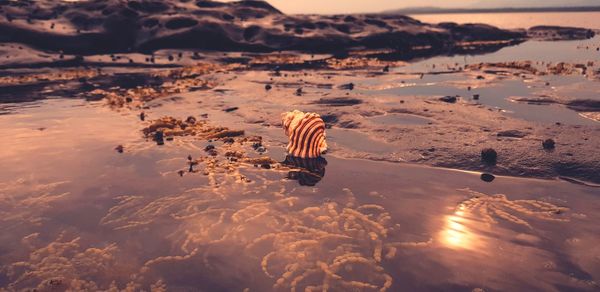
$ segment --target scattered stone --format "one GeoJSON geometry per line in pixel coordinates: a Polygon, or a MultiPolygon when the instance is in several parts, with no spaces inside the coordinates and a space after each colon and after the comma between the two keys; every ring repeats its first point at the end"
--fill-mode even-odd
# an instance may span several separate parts
{"type": "Polygon", "coordinates": [[[303,92],[302,88],[298,88],[295,93],[297,96],[301,96],[303,92]]]}
{"type": "Polygon", "coordinates": [[[188,116],[186,120],[186,123],[193,124],[195,124],[197,120],[196,119],[196,118],[192,116],[188,116]]]}
{"type": "Polygon", "coordinates": [[[502,131],[497,133],[497,136],[500,137],[518,138],[522,138],[528,135],[529,134],[518,130],[505,130],[507,131],[502,131]]]}
{"type": "Polygon", "coordinates": [[[495,178],[495,176],[491,174],[487,173],[482,173],[480,177],[481,180],[487,182],[492,182],[495,178]]]}
{"type": "Polygon", "coordinates": [[[484,76],[480,75],[476,76],[476,79],[479,80],[483,80],[486,78],[484,76]]]}
{"type": "Polygon", "coordinates": [[[115,147],[115,149],[118,153],[122,153],[124,152],[124,148],[123,145],[119,145],[115,147]]]}
{"type": "Polygon", "coordinates": [[[497,153],[494,149],[490,148],[486,148],[481,151],[481,158],[484,163],[491,165],[495,165],[497,161],[497,153]]]}
{"type": "Polygon", "coordinates": [[[354,88],[354,84],[352,83],[346,83],[348,84],[343,84],[338,87],[339,89],[344,90],[353,90],[354,88]]]}
{"type": "Polygon", "coordinates": [[[457,97],[459,96],[446,96],[439,98],[439,100],[447,103],[456,103],[457,101],[457,97]]]}
{"type": "Polygon", "coordinates": [[[265,85],[265,89],[268,91],[272,89],[272,86],[270,84],[266,84],[268,85],[265,85]]]}
{"type": "Polygon", "coordinates": [[[207,152],[215,149],[215,146],[211,144],[207,145],[204,149],[205,152],[207,152]]]}
{"type": "Polygon", "coordinates": [[[180,177],[184,177],[183,176],[185,172],[186,171],[180,170],[179,169],[178,173],[180,177]]]}
{"type": "Polygon", "coordinates": [[[236,141],[231,137],[227,137],[222,140],[224,144],[232,144],[236,141]]]}
{"type": "Polygon", "coordinates": [[[164,145],[164,135],[162,131],[156,131],[154,135],[154,141],[156,141],[157,145],[164,145]]]}
{"type": "Polygon", "coordinates": [[[479,94],[474,94],[473,97],[474,100],[479,100],[480,96],[479,94]]]}
{"type": "Polygon", "coordinates": [[[145,120],[145,112],[141,112],[139,118],[140,116],[140,120],[143,121],[145,120]]]}
{"type": "Polygon", "coordinates": [[[387,65],[383,68],[383,72],[387,72],[385,73],[389,72],[390,67],[388,66],[390,65],[387,65]]]}
{"type": "Polygon", "coordinates": [[[542,142],[542,144],[543,148],[547,150],[551,150],[555,148],[555,141],[552,139],[547,139],[542,142]]]}
{"type": "Polygon", "coordinates": [[[353,98],[338,97],[334,97],[332,98],[322,98],[312,103],[314,104],[325,105],[337,107],[346,106],[350,106],[357,105],[362,103],[362,100],[353,98]]]}
{"type": "Polygon", "coordinates": [[[227,108],[222,111],[228,112],[232,112],[235,111],[239,109],[238,107],[230,107],[232,108],[227,108]]]}

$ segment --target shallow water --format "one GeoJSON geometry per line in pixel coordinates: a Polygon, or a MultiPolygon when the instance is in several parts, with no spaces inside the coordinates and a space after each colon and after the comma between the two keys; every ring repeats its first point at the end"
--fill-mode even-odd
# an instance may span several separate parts
{"type": "Polygon", "coordinates": [[[599,12],[553,12],[551,13],[546,12],[542,13],[472,13],[417,15],[410,15],[421,21],[431,23],[445,22],[468,23],[484,23],[503,28],[513,29],[528,28],[539,25],[549,25],[564,26],[579,27],[595,29],[600,29],[600,25],[598,22],[599,12]]]}
{"type": "Polygon", "coordinates": [[[437,96],[458,95],[471,102],[479,103],[495,107],[514,117],[534,122],[549,123],[557,122],[575,125],[598,125],[597,121],[590,120],[581,116],[576,112],[558,105],[536,105],[512,102],[510,97],[533,97],[549,95],[564,99],[599,99],[600,81],[576,75],[563,75],[541,76],[538,81],[518,78],[501,78],[479,82],[468,80],[475,77],[459,73],[453,73],[447,68],[460,67],[472,64],[491,62],[529,61],[550,63],[563,62],[585,63],[599,59],[600,53],[596,51],[596,47],[600,47],[600,35],[589,40],[548,42],[530,41],[515,46],[507,47],[493,53],[481,55],[466,55],[430,58],[425,60],[412,62],[408,66],[396,68],[396,72],[415,75],[400,76],[392,80],[373,79],[365,81],[366,95],[383,94],[396,96],[401,100],[409,96],[437,96]],[[419,73],[444,72],[440,74],[426,74],[421,78],[415,78],[419,73]],[[472,100],[475,93],[480,95],[479,100],[472,100]],[[468,86],[473,87],[469,91],[468,86]]]}
{"type": "MultiPolygon", "coordinates": [[[[204,164],[189,172],[187,156],[200,157],[209,143],[222,152],[223,142],[210,142],[190,137],[178,137],[161,147],[140,133],[147,122],[140,121],[137,111],[109,108],[104,101],[87,101],[66,96],[24,103],[2,103],[0,110],[0,131],[6,139],[0,155],[0,265],[0,285],[15,290],[27,288],[95,290],[113,288],[228,291],[237,290],[263,291],[329,287],[337,291],[388,289],[392,291],[467,291],[479,288],[489,291],[541,290],[546,291],[598,291],[600,276],[600,225],[600,188],[559,181],[496,176],[492,182],[484,182],[478,173],[412,165],[341,158],[341,149],[378,154],[394,153],[394,146],[357,130],[335,127],[327,131],[331,152],[322,160],[285,162],[297,168],[267,168],[247,164],[233,165],[230,171],[203,173],[204,164]]],[[[487,80],[467,91],[464,73],[412,75],[435,64],[454,63],[457,57],[419,61],[382,78],[352,76],[357,88],[351,93],[368,101],[395,104],[415,98],[433,99],[446,95],[461,95],[459,102],[480,103],[515,117],[544,124],[558,122],[595,126],[599,123],[581,118],[577,113],[559,105],[542,106],[510,102],[508,97],[535,95],[547,86],[518,79],[487,80]],[[472,94],[480,94],[480,100],[472,100],[472,94]]],[[[263,135],[268,155],[279,161],[284,161],[285,136],[279,127],[261,122],[267,112],[288,110],[285,106],[311,107],[310,97],[332,95],[330,89],[306,86],[306,100],[299,96],[297,103],[266,92],[254,80],[266,77],[266,72],[243,72],[226,78],[228,82],[216,90],[192,92],[149,102],[146,111],[149,120],[168,115],[179,117],[207,115],[210,123],[245,130],[247,135],[263,135]],[[241,108],[228,114],[221,109],[235,105],[241,108]]],[[[550,90],[579,98],[593,98],[597,82],[578,76],[552,76],[550,90]]],[[[429,117],[405,113],[365,113],[365,121],[386,126],[421,127],[429,124],[429,117]]],[[[478,58],[482,60],[507,60],[532,49],[530,42],[478,58]]],[[[573,48],[573,41],[543,44],[551,48],[573,48]]]]}
{"type": "Polygon", "coordinates": [[[370,118],[371,121],[382,124],[387,125],[425,125],[432,122],[429,119],[414,115],[408,114],[387,114],[385,115],[377,116],[370,118]]]}
{"type": "MultiPolygon", "coordinates": [[[[59,288],[69,284],[94,290],[112,286],[146,288],[164,286],[169,289],[243,290],[258,291],[327,285],[332,289],[379,289],[391,285],[390,291],[487,289],[491,290],[533,289],[538,290],[597,289],[600,276],[600,253],[597,240],[600,205],[598,189],[564,182],[498,177],[491,183],[480,181],[479,174],[401,164],[342,159],[329,155],[321,178],[312,186],[300,186],[289,172],[242,166],[233,174],[186,173],[181,177],[176,171],[186,168],[186,155],[200,155],[207,142],[190,138],[178,138],[162,147],[144,139],[139,131],[139,118],[133,113],[108,110],[102,103],[63,99],[53,99],[26,105],[9,114],[0,116],[0,129],[9,139],[0,154],[2,206],[1,260],[7,272],[0,280],[2,286],[17,289],[28,287],[59,288]],[[234,179],[239,172],[252,182],[241,182],[234,179]],[[124,145],[124,154],[114,151],[116,145],[124,145]]],[[[362,138],[350,135],[351,130],[333,130],[330,135],[332,142],[360,147],[362,138]]],[[[189,102],[178,102],[155,110],[157,114],[188,106],[189,102]]],[[[283,161],[282,146],[271,146],[270,154],[283,161]]]]}

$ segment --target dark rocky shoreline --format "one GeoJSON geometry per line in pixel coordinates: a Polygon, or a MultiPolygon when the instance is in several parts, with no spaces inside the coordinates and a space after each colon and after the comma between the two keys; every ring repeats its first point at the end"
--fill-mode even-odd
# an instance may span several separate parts
{"type": "Polygon", "coordinates": [[[559,37],[579,38],[593,36],[593,32],[584,29],[566,28],[552,28],[536,29],[529,34],[524,30],[505,30],[482,24],[467,24],[461,25],[453,23],[427,24],[403,15],[338,15],[328,16],[306,15],[285,15],[264,1],[244,1],[224,3],[209,1],[118,1],[92,0],[70,3],[59,1],[0,1],[0,42],[24,44],[43,51],[84,56],[98,54],[141,52],[148,53],[163,49],[187,49],[225,51],[266,52],[289,50],[317,53],[341,52],[356,49],[385,49],[409,51],[415,48],[432,48],[441,51],[472,44],[483,47],[506,41],[517,41],[550,34],[549,30],[559,37]]]}

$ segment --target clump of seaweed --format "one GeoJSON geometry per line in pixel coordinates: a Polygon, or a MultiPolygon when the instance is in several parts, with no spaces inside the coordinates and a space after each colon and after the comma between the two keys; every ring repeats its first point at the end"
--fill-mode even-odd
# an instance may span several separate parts
{"type": "Polygon", "coordinates": [[[46,219],[43,215],[45,210],[51,208],[52,204],[69,196],[71,193],[63,190],[63,186],[69,183],[68,181],[45,183],[34,181],[30,181],[23,179],[19,179],[8,183],[0,183],[0,203],[3,207],[0,211],[0,222],[4,228],[16,228],[22,224],[27,223],[35,225],[41,225],[46,219]]]}
{"type": "Polygon", "coordinates": [[[365,57],[359,56],[354,57],[344,58],[343,59],[335,58],[330,58],[326,60],[326,65],[328,69],[343,70],[366,69],[372,69],[383,70],[384,68],[405,66],[407,64],[400,61],[396,62],[390,61],[383,61],[376,58],[365,57]]]}
{"type": "Polygon", "coordinates": [[[179,246],[183,255],[166,255],[147,261],[140,272],[145,273],[155,265],[192,260],[201,257],[208,268],[212,268],[211,253],[223,247],[239,247],[246,250],[245,254],[254,257],[258,266],[268,277],[273,278],[275,289],[305,290],[309,291],[335,289],[344,290],[353,289],[386,291],[392,286],[393,279],[383,266],[384,261],[394,258],[398,248],[427,246],[432,242],[395,242],[389,237],[395,227],[390,216],[383,206],[372,204],[358,205],[354,194],[348,189],[344,190],[345,198],[337,202],[327,202],[314,205],[306,205],[297,197],[283,195],[291,193],[279,184],[271,184],[265,179],[264,183],[257,183],[251,187],[246,184],[229,183],[211,191],[200,188],[172,196],[164,196],[156,200],[145,201],[142,197],[124,197],[118,205],[112,208],[101,223],[118,229],[140,227],[159,220],[163,222],[169,218],[177,225],[169,237],[179,246]]]}
{"type": "Polygon", "coordinates": [[[40,73],[26,74],[11,74],[4,76],[0,76],[0,85],[22,85],[38,83],[43,82],[53,82],[75,80],[86,80],[97,76],[101,74],[100,70],[82,69],[71,69],[73,70],[53,71],[40,73]]]}
{"type": "Polygon", "coordinates": [[[484,221],[488,224],[497,224],[498,222],[495,218],[500,218],[509,222],[531,228],[530,223],[522,217],[528,217],[545,220],[563,222],[569,219],[562,216],[569,208],[560,207],[550,203],[538,200],[509,200],[506,195],[502,194],[489,195],[468,189],[464,190],[472,197],[459,204],[458,209],[473,213],[477,213],[482,216],[484,221]]]}
{"type": "MultiPolygon", "coordinates": [[[[57,291],[92,291],[103,290],[118,291],[122,290],[133,291],[143,288],[141,284],[122,278],[124,287],[118,287],[115,279],[119,278],[115,268],[118,264],[115,255],[118,249],[116,244],[109,244],[101,248],[82,248],[81,238],[77,237],[70,240],[66,239],[64,233],[59,235],[57,239],[44,246],[38,247],[39,233],[34,233],[23,238],[22,243],[31,249],[28,259],[10,264],[2,267],[11,282],[7,285],[10,290],[57,291]]],[[[151,286],[156,291],[166,291],[163,283],[160,281],[151,286]]]]}
{"type": "Polygon", "coordinates": [[[261,267],[266,275],[275,279],[274,288],[288,288],[294,291],[301,287],[308,291],[335,289],[365,289],[385,291],[391,287],[393,279],[380,264],[385,252],[390,256],[395,253],[395,244],[385,244],[388,235],[390,215],[379,205],[364,205],[357,208],[343,207],[336,203],[332,202],[323,205],[305,208],[294,214],[293,220],[288,220],[289,226],[283,230],[263,235],[251,242],[246,248],[251,249],[270,241],[271,250],[261,258],[261,267]]]}
{"type": "Polygon", "coordinates": [[[185,121],[171,117],[164,117],[153,121],[141,131],[148,137],[152,136],[157,132],[162,132],[166,136],[195,136],[201,139],[218,139],[236,137],[244,136],[244,130],[232,130],[226,127],[212,126],[207,121],[199,120],[189,116],[185,121]]]}

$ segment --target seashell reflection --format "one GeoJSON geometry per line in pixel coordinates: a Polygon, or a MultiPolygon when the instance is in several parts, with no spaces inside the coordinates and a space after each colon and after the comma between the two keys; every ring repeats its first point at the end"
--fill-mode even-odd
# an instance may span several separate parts
{"type": "Polygon", "coordinates": [[[325,166],[327,165],[327,161],[323,157],[313,158],[301,158],[290,156],[288,155],[282,163],[283,165],[294,168],[288,172],[287,178],[298,181],[300,185],[305,186],[315,186],[325,175],[325,166]]]}

